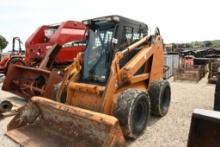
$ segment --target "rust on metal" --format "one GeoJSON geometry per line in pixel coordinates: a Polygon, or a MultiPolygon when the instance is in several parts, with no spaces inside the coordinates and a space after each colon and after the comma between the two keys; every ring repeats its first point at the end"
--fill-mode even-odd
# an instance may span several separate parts
{"type": "Polygon", "coordinates": [[[64,146],[76,146],[85,147],[89,146],[94,147],[106,147],[104,146],[117,147],[115,146],[121,147],[125,146],[125,141],[117,119],[114,117],[107,115],[91,111],[76,107],[68,106],[51,100],[38,97],[33,97],[29,103],[23,107],[21,111],[14,118],[8,125],[8,130],[7,135],[11,138],[16,142],[24,146],[33,146],[37,144],[39,146],[53,146],[57,147],[64,146]]]}
{"type": "Polygon", "coordinates": [[[182,67],[178,69],[176,74],[174,76],[174,81],[180,80],[184,80],[191,81],[199,82],[200,79],[204,77],[207,71],[206,72],[205,66],[201,65],[193,65],[189,67],[182,67]]]}
{"type": "Polygon", "coordinates": [[[16,65],[10,65],[8,72],[9,73],[14,73],[12,74],[8,74],[5,79],[2,88],[3,90],[11,92],[24,98],[29,99],[33,96],[43,96],[49,98],[50,98],[51,92],[54,84],[55,84],[59,83],[62,79],[63,78],[54,71],[50,71],[34,68],[16,65]]]}

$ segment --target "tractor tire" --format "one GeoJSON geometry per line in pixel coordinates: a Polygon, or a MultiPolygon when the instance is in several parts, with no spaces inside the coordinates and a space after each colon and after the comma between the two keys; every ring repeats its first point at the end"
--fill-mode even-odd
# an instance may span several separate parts
{"type": "Polygon", "coordinates": [[[118,118],[120,125],[122,128],[123,133],[126,138],[133,139],[137,138],[144,130],[147,124],[150,117],[150,110],[151,112],[150,105],[150,100],[149,96],[146,92],[134,89],[129,89],[124,92],[118,97],[116,105],[113,111],[113,115],[117,118],[118,118]]]}
{"type": "Polygon", "coordinates": [[[151,102],[151,113],[154,115],[160,116],[161,117],[166,115],[168,111],[170,103],[171,97],[171,90],[169,82],[165,80],[158,80],[160,81],[155,81],[151,83],[148,90],[151,102]]]}
{"type": "MultiPolygon", "coordinates": [[[[61,81],[60,83],[54,85],[54,86],[51,93],[51,99],[55,101],[56,101],[56,96],[57,92],[59,89],[61,85],[61,81]]],[[[59,102],[64,103],[66,102],[67,92],[67,88],[65,87],[63,92],[61,96],[61,101],[59,102]]]]}
{"type": "Polygon", "coordinates": [[[214,103],[214,110],[216,111],[220,111],[220,75],[219,77],[220,73],[218,73],[216,84],[215,90],[214,103]]]}
{"type": "Polygon", "coordinates": [[[10,111],[12,110],[13,105],[10,101],[4,100],[5,101],[0,101],[0,113],[10,111]]]}
{"type": "Polygon", "coordinates": [[[23,65],[25,66],[24,60],[23,62],[20,58],[13,58],[9,60],[7,64],[7,66],[5,70],[5,75],[6,75],[10,64],[14,64],[23,65]]]}

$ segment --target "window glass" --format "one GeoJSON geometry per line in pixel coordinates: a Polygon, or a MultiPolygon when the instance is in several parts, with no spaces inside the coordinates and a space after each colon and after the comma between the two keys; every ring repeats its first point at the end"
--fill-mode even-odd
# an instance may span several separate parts
{"type": "Polygon", "coordinates": [[[133,41],[140,39],[140,34],[136,32],[136,33],[133,34],[133,41]]]}
{"type": "MultiPolygon", "coordinates": [[[[146,32],[144,29],[139,29],[139,27],[135,28],[130,27],[126,26],[125,28],[124,26],[124,34],[125,34],[123,39],[125,39],[122,42],[122,46],[121,50],[125,49],[127,47],[133,43],[144,37],[147,33],[146,32]]],[[[124,56],[120,61],[120,67],[124,66],[139,50],[134,49],[134,50],[124,55],[124,56]]]]}
{"type": "Polygon", "coordinates": [[[132,27],[124,26],[123,29],[123,33],[121,41],[120,50],[122,50],[131,44],[133,35],[133,28],[132,27]]]}
{"type": "Polygon", "coordinates": [[[111,45],[112,38],[114,29],[114,26],[111,27],[103,29],[99,28],[98,29],[90,30],[89,37],[89,39],[87,47],[84,53],[84,65],[83,69],[82,80],[87,81],[102,82],[100,83],[106,82],[108,74],[109,66],[110,64],[108,60],[110,55],[111,45]]]}

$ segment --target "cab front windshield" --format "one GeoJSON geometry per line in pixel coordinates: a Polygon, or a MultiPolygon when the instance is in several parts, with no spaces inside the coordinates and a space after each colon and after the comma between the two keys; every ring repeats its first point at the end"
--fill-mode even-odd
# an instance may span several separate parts
{"type": "Polygon", "coordinates": [[[112,42],[114,30],[114,25],[109,25],[111,26],[97,26],[93,28],[89,29],[89,37],[86,49],[84,53],[84,62],[83,66],[82,77],[81,77],[83,81],[95,82],[102,83],[106,82],[108,77],[110,65],[111,63],[110,59],[111,54],[112,42]]]}

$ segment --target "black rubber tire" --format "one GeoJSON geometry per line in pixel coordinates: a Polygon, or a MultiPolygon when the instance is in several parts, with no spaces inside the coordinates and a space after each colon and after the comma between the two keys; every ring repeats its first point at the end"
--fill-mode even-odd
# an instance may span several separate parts
{"type": "MultiPolygon", "coordinates": [[[[56,96],[57,92],[59,89],[61,85],[61,83],[57,83],[59,84],[55,84],[52,90],[51,95],[51,99],[55,101],[56,101],[56,96]]],[[[66,102],[67,92],[67,88],[65,87],[63,92],[61,96],[61,103],[65,103],[66,102]]]]}
{"type": "Polygon", "coordinates": [[[126,138],[134,139],[138,137],[144,130],[147,124],[150,117],[150,100],[149,96],[146,92],[134,89],[129,89],[125,91],[118,97],[117,102],[114,109],[113,114],[116,118],[118,118],[120,125],[122,128],[123,133],[126,138]]]}
{"type": "Polygon", "coordinates": [[[154,115],[161,116],[161,117],[166,115],[168,111],[170,105],[171,97],[171,90],[169,82],[165,80],[158,80],[160,81],[155,81],[151,83],[148,90],[151,102],[151,113],[154,115]]]}
{"type": "MultiPolygon", "coordinates": [[[[220,76],[219,76],[218,77],[216,83],[215,91],[214,102],[214,110],[216,111],[220,111],[220,76]]],[[[218,72],[218,76],[219,74],[218,72]]]]}
{"type": "Polygon", "coordinates": [[[11,110],[13,106],[13,105],[10,101],[4,100],[5,101],[0,101],[0,112],[4,112],[11,111],[11,110]]]}

